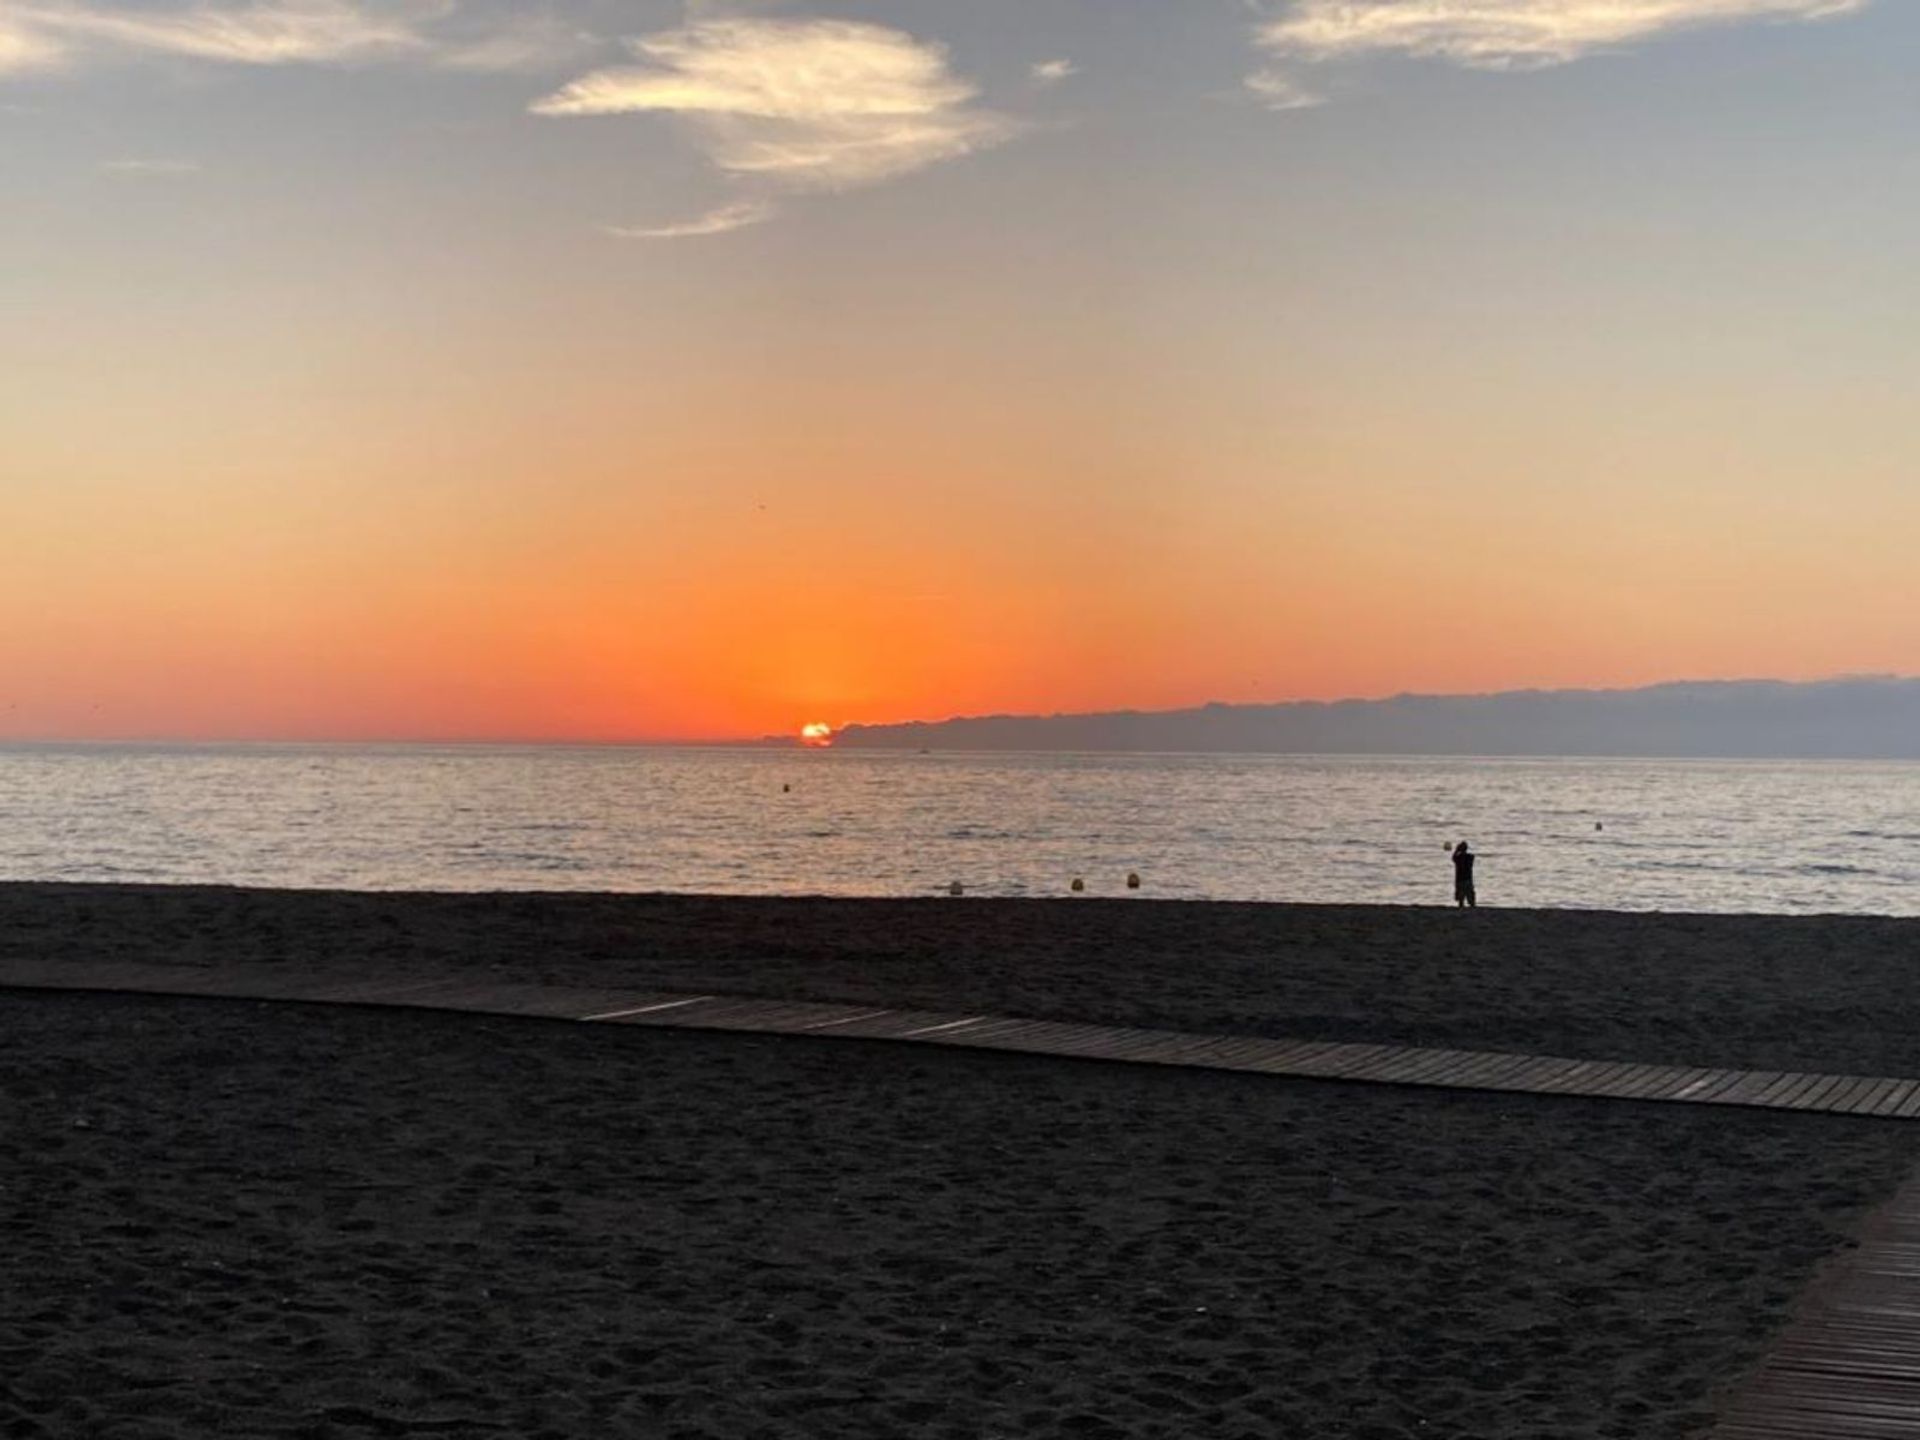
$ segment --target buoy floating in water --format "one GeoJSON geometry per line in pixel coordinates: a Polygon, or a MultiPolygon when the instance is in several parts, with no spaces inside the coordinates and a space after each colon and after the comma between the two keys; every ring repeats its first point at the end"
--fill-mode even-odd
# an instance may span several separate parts
{"type": "Polygon", "coordinates": [[[964,887],[961,882],[956,880],[951,882],[948,888],[948,893],[950,896],[959,897],[964,894],[964,887]]]}
{"type": "Polygon", "coordinates": [[[1070,889],[1076,893],[1085,891],[1085,883],[1083,878],[1075,877],[1071,883],[1070,889]]]}
{"type": "Polygon", "coordinates": [[[782,788],[782,793],[790,793],[791,789],[790,783],[783,783],[782,788]]]}
{"type": "Polygon", "coordinates": [[[1138,872],[1129,872],[1126,878],[1126,887],[1131,890],[1136,890],[1140,888],[1141,884],[1141,880],[1138,872]]]}

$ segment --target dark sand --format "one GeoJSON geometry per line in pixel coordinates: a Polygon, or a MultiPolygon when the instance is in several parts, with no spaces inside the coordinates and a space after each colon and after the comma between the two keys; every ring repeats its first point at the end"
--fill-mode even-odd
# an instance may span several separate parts
{"type": "MultiPolygon", "coordinates": [[[[700,1035],[444,1014],[0,991],[0,1437],[388,1436],[645,1437],[1261,1437],[1662,1440],[1698,1434],[1851,1228],[1920,1161],[1920,1126],[1834,1117],[1397,1089],[801,1038],[700,1035]]],[[[1674,1036],[1719,1044],[1711,1058],[1770,1061],[1738,1047],[1766,1037],[1840,1069],[1894,1068],[1910,981],[1896,962],[1919,929],[1895,924],[1105,904],[860,904],[591,898],[334,896],[0,886],[0,950],[75,958],[295,964],[357,975],[495,966],[508,975],[925,1003],[1211,1026],[1499,1043],[1675,1059],[1674,1036]],[[1861,975],[1818,976],[1847,954],[1890,985],[1870,1008],[1861,975]],[[1655,995],[1702,997],[1663,1029],[1655,995]],[[1634,978],[1608,985],[1609,953],[1634,978]]]]}
{"type": "Polygon", "coordinates": [[[0,885],[0,961],[14,955],[212,965],[280,963],[350,975],[460,971],[577,985],[619,985],[926,1007],[1191,1029],[1520,1051],[1596,1058],[1920,1076],[1920,920],[1836,917],[1719,916],[1127,901],[872,901],[576,895],[403,895],[149,887],[0,885]]]}
{"type": "Polygon", "coordinates": [[[976,1436],[1679,1437],[1697,1432],[1719,1387],[1748,1366],[1837,1233],[1912,1164],[1920,1131],[1886,1122],[1447,1094],[796,1039],[710,1036],[248,1003],[10,994],[0,998],[5,1278],[0,1294],[0,1433],[9,1436],[976,1436]]]}

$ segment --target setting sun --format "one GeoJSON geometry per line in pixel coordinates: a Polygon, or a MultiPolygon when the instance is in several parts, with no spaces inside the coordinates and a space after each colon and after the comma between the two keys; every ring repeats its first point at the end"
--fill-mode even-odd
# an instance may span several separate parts
{"type": "Polygon", "coordinates": [[[802,744],[810,747],[823,748],[831,747],[833,740],[833,727],[825,722],[811,722],[801,727],[800,736],[802,744]]]}

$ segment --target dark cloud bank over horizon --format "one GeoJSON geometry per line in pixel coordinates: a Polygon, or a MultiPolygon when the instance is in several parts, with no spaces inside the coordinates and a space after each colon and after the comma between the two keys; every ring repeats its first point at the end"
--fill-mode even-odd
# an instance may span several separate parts
{"type": "Polygon", "coordinates": [[[1216,703],[1188,709],[1037,716],[1001,715],[887,725],[850,725],[835,735],[835,746],[844,749],[1007,751],[1017,750],[1654,757],[1920,759],[1920,679],[1876,675],[1813,682],[1749,681],[1675,682],[1628,690],[1528,690],[1479,695],[1404,695],[1386,699],[1251,705],[1216,703]]]}

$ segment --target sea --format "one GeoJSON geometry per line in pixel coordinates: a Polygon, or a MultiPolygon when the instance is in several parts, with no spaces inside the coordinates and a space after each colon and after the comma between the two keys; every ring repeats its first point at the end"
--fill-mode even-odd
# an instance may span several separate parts
{"type": "Polygon", "coordinates": [[[0,746],[0,879],[448,891],[541,890],[862,896],[1014,896],[1450,904],[1449,847],[1465,838],[1476,852],[1482,905],[1653,911],[1920,914],[1920,763],[1109,754],[981,754],[762,749],[435,745],[62,746],[0,746]]]}

